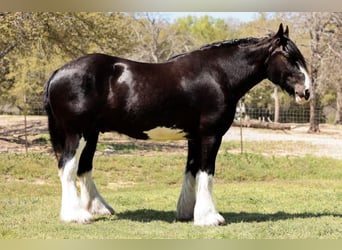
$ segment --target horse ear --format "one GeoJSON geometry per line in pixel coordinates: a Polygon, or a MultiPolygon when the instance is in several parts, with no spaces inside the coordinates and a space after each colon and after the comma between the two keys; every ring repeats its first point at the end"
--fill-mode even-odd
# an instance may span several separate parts
{"type": "Polygon", "coordinates": [[[284,32],[284,36],[288,37],[289,39],[289,29],[287,25],[286,28],[284,32]]]}
{"type": "Polygon", "coordinates": [[[278,32],[277,31],[276,37],[280,37],[279,38],[283,37],[284,33],[283,24],[281,23],[279,27],[278,32]]]}

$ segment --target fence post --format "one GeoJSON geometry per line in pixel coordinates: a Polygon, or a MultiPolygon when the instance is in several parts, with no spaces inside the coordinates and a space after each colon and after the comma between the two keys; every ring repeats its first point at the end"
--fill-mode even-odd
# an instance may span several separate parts
{"type": "Polygon", "coordinates": [[[28,143],[27,128],[27,110],[26,95],[26,89],[25,87],[24,100],[24,128],[25,144],[25,151],[27,155],[28,152],[28,143]]]}
{"type": "Polygon", "coordinates": [[[242,117],[243,111],[242,113],[243,105],[242,101],[240,98],[239,105],[239,111],[240,115],[239,113],[240,123],[240,146],[241,154],[243,154],[243,137],[242,128],[243,126],[242,121],[242,117]]]}

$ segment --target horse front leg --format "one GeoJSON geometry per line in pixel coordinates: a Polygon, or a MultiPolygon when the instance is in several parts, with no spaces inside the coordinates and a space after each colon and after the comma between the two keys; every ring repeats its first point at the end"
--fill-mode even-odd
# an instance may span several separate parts
{"type": "Polygon", "coordinates": [[[213,183],[215,168],[215,162],[218,150],[220,146],[222,138],[221,136],[204,136],[201,140],[201,162],[199,171],[196,174],[197,191],[196,194],[196,203],[194,209],[194,224],[202,226],[213,226],[225,224],[225,220],[217,211],[215,207],[212,195],[213,183]]]}
{"type": "Polygon", "coordinates": [[[197,140],[193,139],[189,139],[188,144],[188,151],[187,162],[181,193],[177,204],[177,208],[176,219],[179,221],[189,221],[193,219],[194,213],[194,208],[196,200],[195,177],[199,167],[200,146],[197,140]]]}

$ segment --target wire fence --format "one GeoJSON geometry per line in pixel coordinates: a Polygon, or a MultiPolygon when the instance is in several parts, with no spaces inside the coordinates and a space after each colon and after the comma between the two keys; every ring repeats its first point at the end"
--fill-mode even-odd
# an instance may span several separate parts
{"type": "MultiPolygon", "coordinates": [[[[39,117],[29,117],[32,115],[45,116],[46,114],[43,105],[43,101],[42,97],[30,97],[25,99],[26,101],[25,109],[21,108],[13,109],[17,106],[12,106],[12,109],[5,110],[1,110],[0,114],[8,114],[21,115],[20,124],[18,123],[11,127],[5,126],[0,126],[0,140],[15,142],[23,147],[27,153],[28,149],[40,143],[43,137],[38,136],[43,133],[47,133],[47,126],[46,119],[42,119],[39,117]]],[[[241,152],[243,152],[244,133],[242,127],[274,129],[290,129],[293,124],[309,123],[310,119],[310,110],[309,106],[299,106],[294,109],[279,109],[279,119],[277,123],[275,123],[275,114],[274,109],[244,107],[238,106],[236,113],[234,125],[240,127],[241,152]]],[[[327,117],[328,116],[324,109],[319,109],[316,113],[321,124],[324,123],[328,123],[327,117]]]]}
{"type": "MultiPolygon", "coordinates": [[[[21,107],[14,105],[2,105],[0,110],[0,114],[31,115],[46,115],[43,105],[43,98],[40,96],[29,96],[25,99],[26,101],[25,109],[21,107]]],[[[236,111],[235,120],[240,120],[241,118],[244,120],[256,120],[264,122],[275,122],[275,113],[274,109],[238,106],[236,111]]],[[[297,105],[295,108],[280,108],[278,118],[278,123],[308,123],[310,120],[310,108],[308,105],[302,106],[297,105]]],[[[333,116],[333,111],[327,112],[322,108],[318,108],[316,112],[317,118],[320,123],[331,123],[329,117],[333,116]]]]}
{"type": "MultiPolygon", "coordinates": [[[[264,122],[292,123],[309,123],[310,119],[310,107],[299,107],[295,109],[280,109],[277,122],[275,118],[275,113],[273,109],[255,108],[246,108],[245,112],[241,114],[237,109],[237,115],[238,121],[241,117],[244,120],[256,120],[264,122]]],[[[323,109],[317,109],[316,115],[319,123],[328,123],[327,116],[323,111],[323,109]]]]}

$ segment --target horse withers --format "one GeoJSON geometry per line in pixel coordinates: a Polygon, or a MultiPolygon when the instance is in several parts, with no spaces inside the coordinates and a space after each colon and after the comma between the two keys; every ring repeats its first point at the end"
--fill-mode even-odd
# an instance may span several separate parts
{"type": "Polygon", "coordinates": [[[93,158],[100,132],[115,131],[137,139],[149,139],[148,131],[159,126],[182,130],[188,142],[188,152],[183,184],[177,206],[176,218],[180,221],[193,220],[195,225],[217,225],[224,224],[225,220],[217,211],[214,204],[212,193],[216,156],[223,136],[232,124],[237,103],[244,94],[262,80],[267,78],[294,96],[298,104],[309,100],[311,83],[304,58],[294,42],[289,38],[288,29],[280,25],[277,33],[263,38],[248,38],[225,41],[204,46],[199,49],[176,56],[163,63],[154,64],[138,62],[102,54],[90,54],[73,60],[54,72],[45,85],[44,102],[48,117],[49,129],[53,149],[57,157],[62,190],[62,202],[60,216],[63,221],[86,223],[92,221],[95,214],[113,214],[114,210],[108,205],[98,191],[92,178],[93,158]],[[80,183],[80,197],[76,185],[77,176],[80,183]]]}

